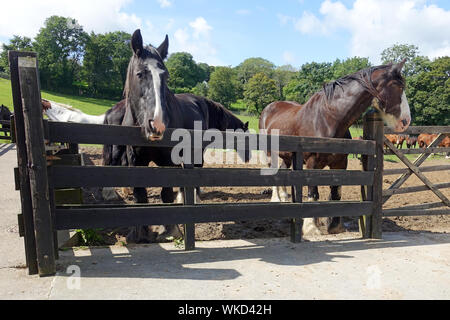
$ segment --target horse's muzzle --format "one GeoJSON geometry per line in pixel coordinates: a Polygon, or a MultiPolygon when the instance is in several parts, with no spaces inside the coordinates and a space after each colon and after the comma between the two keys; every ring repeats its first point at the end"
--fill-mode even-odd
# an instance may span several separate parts
{"type": "Polygon", "coordinates": [[[157,141],[162,140],[166,128],[165,125],[161,121],[157,120],[150,120],[149,123],[150,129],[150,133],[148,136],[149,140],[153,141],[157,141]]]}
{"type": "Polygon", "coordinates": [[[396,132],[403,132],[407,130],[411,122],[411,118],[404,118],[406,119],[402,119],[397,122],[395,129],[396,132]]]}

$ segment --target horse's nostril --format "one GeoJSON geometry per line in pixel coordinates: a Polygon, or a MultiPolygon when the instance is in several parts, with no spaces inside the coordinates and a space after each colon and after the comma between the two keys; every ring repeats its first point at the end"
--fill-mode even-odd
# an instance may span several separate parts
{"type": "Polygon", "coordinates": [[[401,121],[404,126],[407,126],[408,125],[408,121],[404,119],[404,120],[401,121]]]}

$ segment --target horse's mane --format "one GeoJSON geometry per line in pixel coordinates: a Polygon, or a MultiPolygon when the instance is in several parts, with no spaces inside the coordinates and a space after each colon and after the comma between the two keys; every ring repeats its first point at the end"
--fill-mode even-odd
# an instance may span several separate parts
{"type": "MultiPolygon", "coordinates": [[[[373,72],[384,69],[390,68],[393,64],[384,65],[365,68],[354,73],[343,77],[336,80],[323,85],[323,89],[318,93],[323,93],[329,102],[334,96],[335,90],[339,87],[344,92],[344,86],[353,81],[357,81],[364,89],[375,96],[377,95],[376,89],[375,89],[371,79],[373,72]]],[[[399,81],[404,82],[403,77],[399,74],[397,77],[399,81]]]]}

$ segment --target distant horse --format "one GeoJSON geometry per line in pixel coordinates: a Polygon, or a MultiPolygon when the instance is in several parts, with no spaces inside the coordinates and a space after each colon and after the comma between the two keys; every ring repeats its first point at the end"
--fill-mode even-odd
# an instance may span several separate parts
{"type": "MultiPolygon", "coordinates": [[[[344,138],[349,128],[371,104],[375,97],[380,102],[374,106],[379,110],[384,121],[398,132],[404,132],[409,126],[411,121],[410,110],[404,90],[405,82],[401,73],[405,60],[400,63],[367,68],[337,80],[325,85],[322,90],[313,95],[303,106],[292,102],[275,102],[268,105],[262,112],[259,123],[259,128],[269,134],[274,130],[279,130],[279,135],[344,138]]],[[[332,169],[347,169],[346,155],[309,153],[304,153],[303,157],[307,169],[323,169],[326,165],[332,169]]],[[[320,235],[316,224],[318,219],[305,219],[303,233],[313,232],[320,235]]],[[[328,233],[336,233],[342,230],[341,217],[334,217],[328,227],[328,233]]],[[[286,152],[281,152],[277,155],[282,158],[281,168],[290,168],[292,161],[292,153],[286,152]]],[[[341,200],[341,186],[331,186],[331,200],[341,200]]],[[[308,187],[308,196],[310,200],[319,200],[318,187],[308,187]]]]}
{"type": "MultiPolygon", "coordinates": [[[[169,75],[163,60],[167,57],[169,44],[167,36],[161,45],[157,48],[150,46],[144,47],[140,30],[136,30],[133,34],[131,41],[133,55],[129,63],[124,91],[125,100],[124,105],[115,106],[105,119],[105,123],[109,123],[111,117],[116,121],[121,118],[120,111],[126,109],[121,124],[127,126],[140,126],[143,134],[148,140],[157,141],[162,138],[166,128],[175,128],[194,129],[194,121],[201,121],[203,130],[214,128],[221,130],[230,129],[240,129],[247,131],[249,123],[244,123],[219,104],[208,99],[190,94],[174,94],[168,89],[167,80],[169,75]]],[[[152,161],[158,166],[174,166],[171,157],[172,148],[146,147],[126,146],[126,163],[131,166],[148,166],[152,161]]],[[[148,242],[151,238],[146,227],[136,227],[128,236],[129,240],[137,242],[148,242]]],[[[145,188],[134,188],[133,193],[137,203],[147,203],[147,194],[145,188]]],[[[176,199],[172,188],[162,188],[161,198],[164,203],[171,203],[176,199]]],[[[125,160],[119,153],[115,155],[119,157],[120,161],[125,160]]]]}
{"type": "Polygon", "coordinates": [[[423,133],[418,136],[418,143],[420,148],[426,148],[439,136],[436,134],[431,134],[423,133]]]}
{"type": "MultiPolygon", "coordinates": [[[[398,139],[398,135],[392,134],[388,134],[384,136],[388,139],[386,140],[390,141],[394,146],[396,144],[398,139]]],[[[386,151],[388,148],[386,144],[385,143],[384,147],[385,145],[386,151]]]]}
{"type": "Polygon", "coordinates": [[[404,142],[405,142],[408,137],[408,135],[404,135],[400,134],[401,135],[397,135],[397,139],[395,144],[398,149],[402,149],[403,147],[404,142]]]}
{"type": "Polygon", "coordinates": [[[408,149],[415,148],[417,144],[418,138],[417,136],[413,137],[415,136],[409,136],[406,141],[406,144],[408,149]]]}
{"type": "Polygon", "coordinates": [[[86,123],[95,124],[103,124],[105,118],[105,114],[97,116],[91,115],[86,114],[79,110],[71,106],[64,104],[46,100],[42,98],[42,103],[44,112],[48,117],[51,121],[70,122],[86,123]]]}
{"type": "MultiPolygon", "coordinates": [[[[11,121],[10,120],[12,113],[7,107],[2,104],[0,107],[0,120],[9,121],[11,121]]],[[[4,124],[3,123],[2,128],[6,129],[10,129],[10,124],[8,123],[9,124],[4,124]]],[[[4,134],[7,135],[6,131],[4,134]]]]}

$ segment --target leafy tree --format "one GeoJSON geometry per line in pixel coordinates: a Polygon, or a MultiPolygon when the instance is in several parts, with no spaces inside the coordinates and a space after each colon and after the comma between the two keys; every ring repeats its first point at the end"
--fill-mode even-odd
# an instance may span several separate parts
{"type": "Polygon", "coordinates": [[[0,72],[4,72],[8,74],[9,74],[9,69],[8,52],[9,50],[28,51],[32,51],[33,49],[32,45],[32,41],[31,39],[27,37],[23,37],[16,35],[14,35],[12,39],[9,40],[9,44],[2,44],[2,50],[0,54],[0,72]]]}
{"type": "Polygon", "coordinates": [[[450,113],[449,109],[450,101],[450,57],[447,56],[436,59],[428,64],[428,70],[424,70],[413,76],[407,78],[407,95],[412,114],[413,124],[418,125],[450,125],[450,113]]]}
{"type": "Polygon", "coordinates": [[[178,89],[183,88],[183,90],[189,91],[199,82],[205,81],[208,77],[209,68],[206,68],[206,64],[200,66],[194,61],[193,57],[190,53],[182,52],[171,54],[166,63],[166,66],[169,72],[170,76],[168,83],[169,87],[176,92],[181,91],[178,89]]]}
{"type": "Polygon", "coordinates": [[[112,32],[114,33],[98,34],[91,33],[86,45],[83,63],[83,79],[88,86],[90,93],[97,96],[104,96],[120,98],[126,78],[127,67],[132,54],[129,43],[131,38],[130,34],[123,32],[112,32]]]}
{"type": "Polygon", "coordinates": [[[208,96],[209,98],[222,104],[227,108],[231,107],[231,103],[235,102],[237,98],[238,83],[235,70],[229,67],[216,67],[214,71],[210,76],[208,96]]]}
{"type": "Polygon", "coordinates": [[[383,64],[391,63],[398,63],[404,59],[406,59],[405,65],[403,69],[403,73],[407,76],[411,76],[420,72],[421,68],[421,62],[427,58],[423,57],[418,59],[419,48],[415,45],[401,44],[394,44],[394,45],[382,51],[381,55],[381,59],[383,64]]]}
{"type": "Polygon", "coordinates": [[[272,102],[276,101],[278,97],[278,89],[275,80],[271,79],[263,73],[258,73],[251,78],[245,86],[244,95],[244,100],[248,107],[248,112],[255,114],[260,115],[262,111],[266,106],[272,102]]]}
{"type": "Polygon", "coordinates": [[[296,77],[290,80],[284,89],[283,93],[286,99],[295,101],[304,104],[313,94],[321,89],[324,83],[326,83],[334,79],[333,71],[331,63],[319,63],[313,62],[311,63],[307,63],[302,66],[296,77]]]}
{"type": "Polygon", "coordinates": [[[261,58],[249,58],[244,61],[236,67],[237,71],[237,76],[239,80],[242,84],[246,84],[252,77],[258,73],[263,73],[270,78],[272,77],[275,69],[275,65],[271,62],[265,59],[261,58]]]}
{"type": "Polygon", "coordinates": [[[194,94],[200,96],[207,97],[208,95],[209,90],[209,86],[207,82],[205,80],[204,82],[200,82],[190,91],[194,94]]]}
{"type": "Polygon", "coordinates": [[[77,72],[80,68],[80,63],[88,37],[88,34],[83,31],[83,27],[74,19],[58,16],[52,16],[46,19],[44,27],[41,28],[35,39],[33,45],[39,56],[39,64],[42,86],[47,89],[57,90],[73,88],[73,84],[77,79],[77,72]]]}
{"type": "Polygon", "coordinates": [[[290,65],[284,65],[286,66],[281,66],[276,68],[273,73],[273,80],[275,80],[278,91],[278,99],[283,100],[285,100],[285,97],[283,89],[288,84],[290,80],[294,78],[296,74],[296,71],[294,67],[290,65]]]}
{"type": "Polygon", "coordinates": [[[338,59],[333,63],[332,67],[333,77],[333,81],[340,78],[354,73],[360,70],[370,67],[371,65],[368,59],[369,58],[354,57],[341,61],[338,59]]]}

